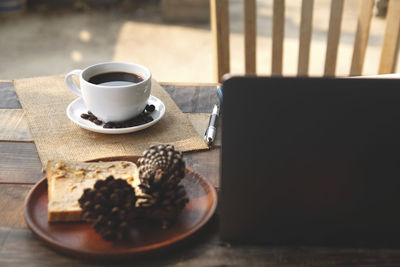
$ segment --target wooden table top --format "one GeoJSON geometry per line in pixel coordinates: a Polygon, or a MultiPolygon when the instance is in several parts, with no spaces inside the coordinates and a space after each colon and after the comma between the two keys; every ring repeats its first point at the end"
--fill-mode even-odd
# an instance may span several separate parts
{"type": "MultiPolygon", "coordinates": [[[[119,263],[120,265],[157,266],[223,266],[227,265],[248,266],[348,266],[400,266],[400,249],[381,249],[322,247],[274,247],[268,246],[232,245],[222,242],[218,235],[218,211],[208,224],[193,237],[186,241],[183,245],[165,253],[150,257],[141,258],[119,263]]],[[[18,142],[2,141],[0,147],[0,266],[20,266],[24,265],[57,266],[78,266],[91,265],[91,263],[65,256],[49,248],[28,229],[23,219],[24,200],[27,194],[34,184],[44,176],[34,142],[18,142]]],[[[210,112],[217,98],[216,86],[211,84],[201,85],[161,83],[181,109],[186,113],[210,112]]],[[[219,157],[220,149],[216,148],[208,151],[184,153],[187,165],[206,178],[217,188],[219,187],[219,157]]],[[[21,109],[20,105],[14,91],[12,81],[0,81],[0,109],[21,109]]]]}

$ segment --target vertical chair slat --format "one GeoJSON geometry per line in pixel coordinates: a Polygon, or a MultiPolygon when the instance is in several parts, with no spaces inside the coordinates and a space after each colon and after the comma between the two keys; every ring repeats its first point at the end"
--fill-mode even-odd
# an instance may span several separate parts
{"type": "Polygon", "coordinates": [[[331,8],[329,24],[327,43],[324,74],[326,76],[334,76],[336,67],[338,47],[339,43],[341,24],[342,19],[343,9],[344,0],[331,0],[331,8]]]}
{"type": "Polygon", "coordinates": [[[229,0],[210,0],[210,7],[211,27],[214,39],[214,51],[216,66],[215,76],[215,80],[220,82],[223,75],[230,72],[230,59],[229,36],[229,0]]]}
{"type": "Polygon", "coordinates": [[[256,0],[244,0],[244,21],[245,51],[245,74],[256,74],[256,0]]]}
{"type": "Polygon", "coordinates": [[[370,29],[370,25],[372,17],[374,4],[374,0],[361,0],[360,3],[359,10],[357,27],[354,44],[353,51],[352,61],[350,71],[350,76],[361,75],[365,57],[369,34],[370,29]]]}
{"type": "Polygon", "coordinates": [[[298,75],[303,76],[309,75],[308,74],[310,49],[312,31],[312,27],[313,9],[314,0],[303,0],[302,2],[301,15],[299,47],[298,70],[298,75]]]}
{"type": "Polygon", "coordinates": [[[284,23],[285,19],[284,15],[285,5],[285,0],[273,0],[273,29],[272,34],[273,32],[272,41],[272,75],[281,75],[282,73],[283,50],[284,30],[284,23]]]}
{"type": "Polygon", "coordinates": [[[400,0],[390,0],[388,6],[387,14],[385,31],[384,36],[381,53],[380,63],[379,68],[379,74],[391,73],[394,72],[397,57],[398,49],[398,45],[400,26],[400,0]]]}

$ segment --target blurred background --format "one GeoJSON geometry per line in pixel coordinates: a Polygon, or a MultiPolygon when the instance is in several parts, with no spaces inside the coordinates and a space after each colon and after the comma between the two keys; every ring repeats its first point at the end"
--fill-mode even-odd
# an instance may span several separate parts
{"type": "MultiPolygon", "coordinates": [[[[148,66],[156,80],[168,82],[214,82],[213,48],[209,19],[209,0],[25,0],[2,0],[0,4],[0,79],[13,79],[27,77],[63,74],[75,68],[82,68],[95,63],[109,61],[123,61],[134,62],[148,66]]],[[[329,21],[330,0],[315,0],[310,67],[310,75],[322,76],[325,57],[327,30],[329,21]]],[[[271,68],[272,0],[257,0],[257,70],[259,75],[269,75],[271,68]]],[[[284,75],[293,75],[297,72],[298,42],[301,5],[301,0],[286,0],[284,58],[284,75]]],[[[344,10],[336,74],[340,76],[349,74],[358,11],[359,0],[346,0],[344,10]]],[[[377,0],[377,7],[371,23],[371,29],[363,73],[364,75],[377,74],[383,33],[385,28],[384,11],[385,0],[377,0]]],[[[243,73],[244,44],[243,35],[243,0],[230,0],[231,41],[231,68],[233,73],[243,73]]],[[[400,72],[400,64],[397,64],[396,72],[400,72]]]]}

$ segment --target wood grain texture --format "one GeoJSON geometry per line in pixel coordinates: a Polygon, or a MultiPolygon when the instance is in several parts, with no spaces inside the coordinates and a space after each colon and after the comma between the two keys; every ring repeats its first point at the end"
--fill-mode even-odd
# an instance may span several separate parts
{"type": "Polygon", "coordinates": [[[44,243],[34,236],[34,235],[28,228],[13,228],[5,227],[0,229],[0,233],[4,233],[7,237],[0,250],[0,265],[3,266],[85,266],[87,263],[63,256],[48,248],[44,243]]]}
{"type": "MultiPolygon", "coordinates": [[[[26,183],[33,184],[40,180],[40,179],[46,175],[42,172],[41,166],[36,149],[33,143],[0,142],[0,183],[13,183],[11,184],[26,183]]],[[[212,151],[207,151],[192,153],[185,153],[185,158],[187,158],[187,165],[192,168],[211,181],[214,186],[219,186],[219,150],[210,150],[212,151]]]]}
{"type": "Polygon", "coordinates": [[[283,52],[284,32],[285,14],[284,16],[285,10],[285,0],[273,0],[273,18],[272,41],[272,75],[282,75],[283,65],[283,52]]]}
{"type": "MultiPolygon", "coordinates": [[[[400,266],[400,253],[398,249],[341,248],[329,247],[284,247],[241,245],[232,245],[222,242],[219,238],[217,232],[217,219],[210,224],[194,238],[178,247],[164,253],[112,264],[112,266],[155,266],[281,266],[285,267],[302,266],[339,266],[343,267],[358,266],[370,267],[377,266],[400,266]]],[[[29,229],[2,227],[0,231],[0,238],[3,242],[0,248],[0,266],[72,266],[103,265],[108,263],[102,262],[86,262],[62,255],[50,249],[34,236],[29,229]]]]}
{"type": "Polygon", "coordinates": [[[398,49],[400,29],[400,0],[390,0],[389,2],[386,20],[386,25],[385,29],[383,42],[381,50],[381,55],[378,73],[381,74],[392,73],[394,72],[398,55],[398,49]]]}
{"type": "Polygon", "coordinates": [[[256,15],[256,0],[244,0],[244,25],[245,47],[245,74],[256,74],[256,45],[257,29],[256,20],[257,22],[256,15]]]}
{"type": "Polygon", "coordinates": [[[0,109],[20,109],[21,107],[14,89],[12,81],[0,81],[0,109]]]}
{"type": "Polygon", "coordinates": [[[169,93],[171,97],[181,110],[186,113],[210,113],[214,105],[218,101],[217,86],[184,86],[164,85],[163,88],[169,93]]]}
{"type": "Polygon", "coordinates": [[[216,65],[215,66],[215,81],[221,81],[223,75],[230,72],[230,56],[229,33],[229,0],[210,0],[210,8],[211,28],[213,36],[214,44],[214,56],[216,65]]]}
{"type": "MultiPolygon", "coordinates": [[[[196,263],[196,258],[201,259],[201,254],[207,246],[209,240],[215,239],[216,233],[216,227],[208,226],[187,242],[183,242],[173,249],[167,251],[162,253],[153,254],[146,257],[137,258],[120,262],[108,263],[104,261],[99,262],[91,261],[84,261],[63,255],[49,248],[41,241],[27,228],[12,228],[6,227],[0,228],[0,242],[2,238],[4,242],[0,248],[0,266],[94,266],[105,266],[192,266],[186,264],[196,263]]],[[[218,241],[213,241],[217,247],[218,241]]]]}
{"type": "Polygon", "coordinates": [[[337,57],[340,35],[341,25],[343,10],[344,0],[331,0],[331,8],[329,24],[328,32],[327,45],[325,63],[324,76],[335,76],[337,57]]]}
{"type": "Polygon", "coordinates": [[[195,152],[190,152],[184,153],[184,157],[187,166],[193,169],[202,176],[206,178],[214,187],[218,189],[220,185],[220,149],[213,149],[209,151],[195,152]]]}
{"type": "Polygon", "coordinates": [[[0,141],[13,141],[32,142],[33,139],[30,133],[29,127],[23,109],[0,109],[0,141]]]}
{"type": "Polygon", "coordinates": [[[38,154],[34,143],[8,142],[0,142],[0,183],[35,183],[41,179],[44,175],[42,172],[42,166],[40,162],[38,154]]]}
{"type": "Polygon", "coordinates": [[[311,42],[312,28],[313,9],[314,0],[302,0],[301,17],[300,28],[299,47],[298,70],[298,76],[307,76],[309,67],[310,47],[311,42]]]}
{"type": "Polygon", "coordinates": [[[32,185],[12,184],[0,184],[0,211],[0,227],[26,227],[23,217],[24,209],[24,201],[27,194],[32,187],[32,185]]]}
{"type": "Polygon", "coordinates": [[[358,19],[357,27],[353,49],[353,53],[351,66],[350,71],[350,76],[362,75],[362,71],[367,47],[370,28],[374,4],[375,0],[365,0],[361,1],[360,0],[358,19]]]}

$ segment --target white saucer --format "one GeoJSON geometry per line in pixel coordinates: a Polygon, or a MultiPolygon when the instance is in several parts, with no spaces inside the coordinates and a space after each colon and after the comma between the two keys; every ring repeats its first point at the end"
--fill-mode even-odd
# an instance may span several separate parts
{"type": "Polygon", "coordinates": [[[151,114],[153,121],[138,126],[123,128],[105,128],[101,125],[99,126],[88,120],[83,119],[80,117],[82,113],[87,113],[88,111],[84,103],[83,98],[79,97],[69,104],[66,110],[67,115],[70,120],[79,126],[87,130],[100,133],[111,134],[121,134],[134,132],[142,130],[151,126],[158,122],[162,118],[165,113],[165,106],[163,102],[159,99],[151,95],[148,100],[148,104],[151,105],[151,104],[155,106],[155,110],[151,114]]]}

